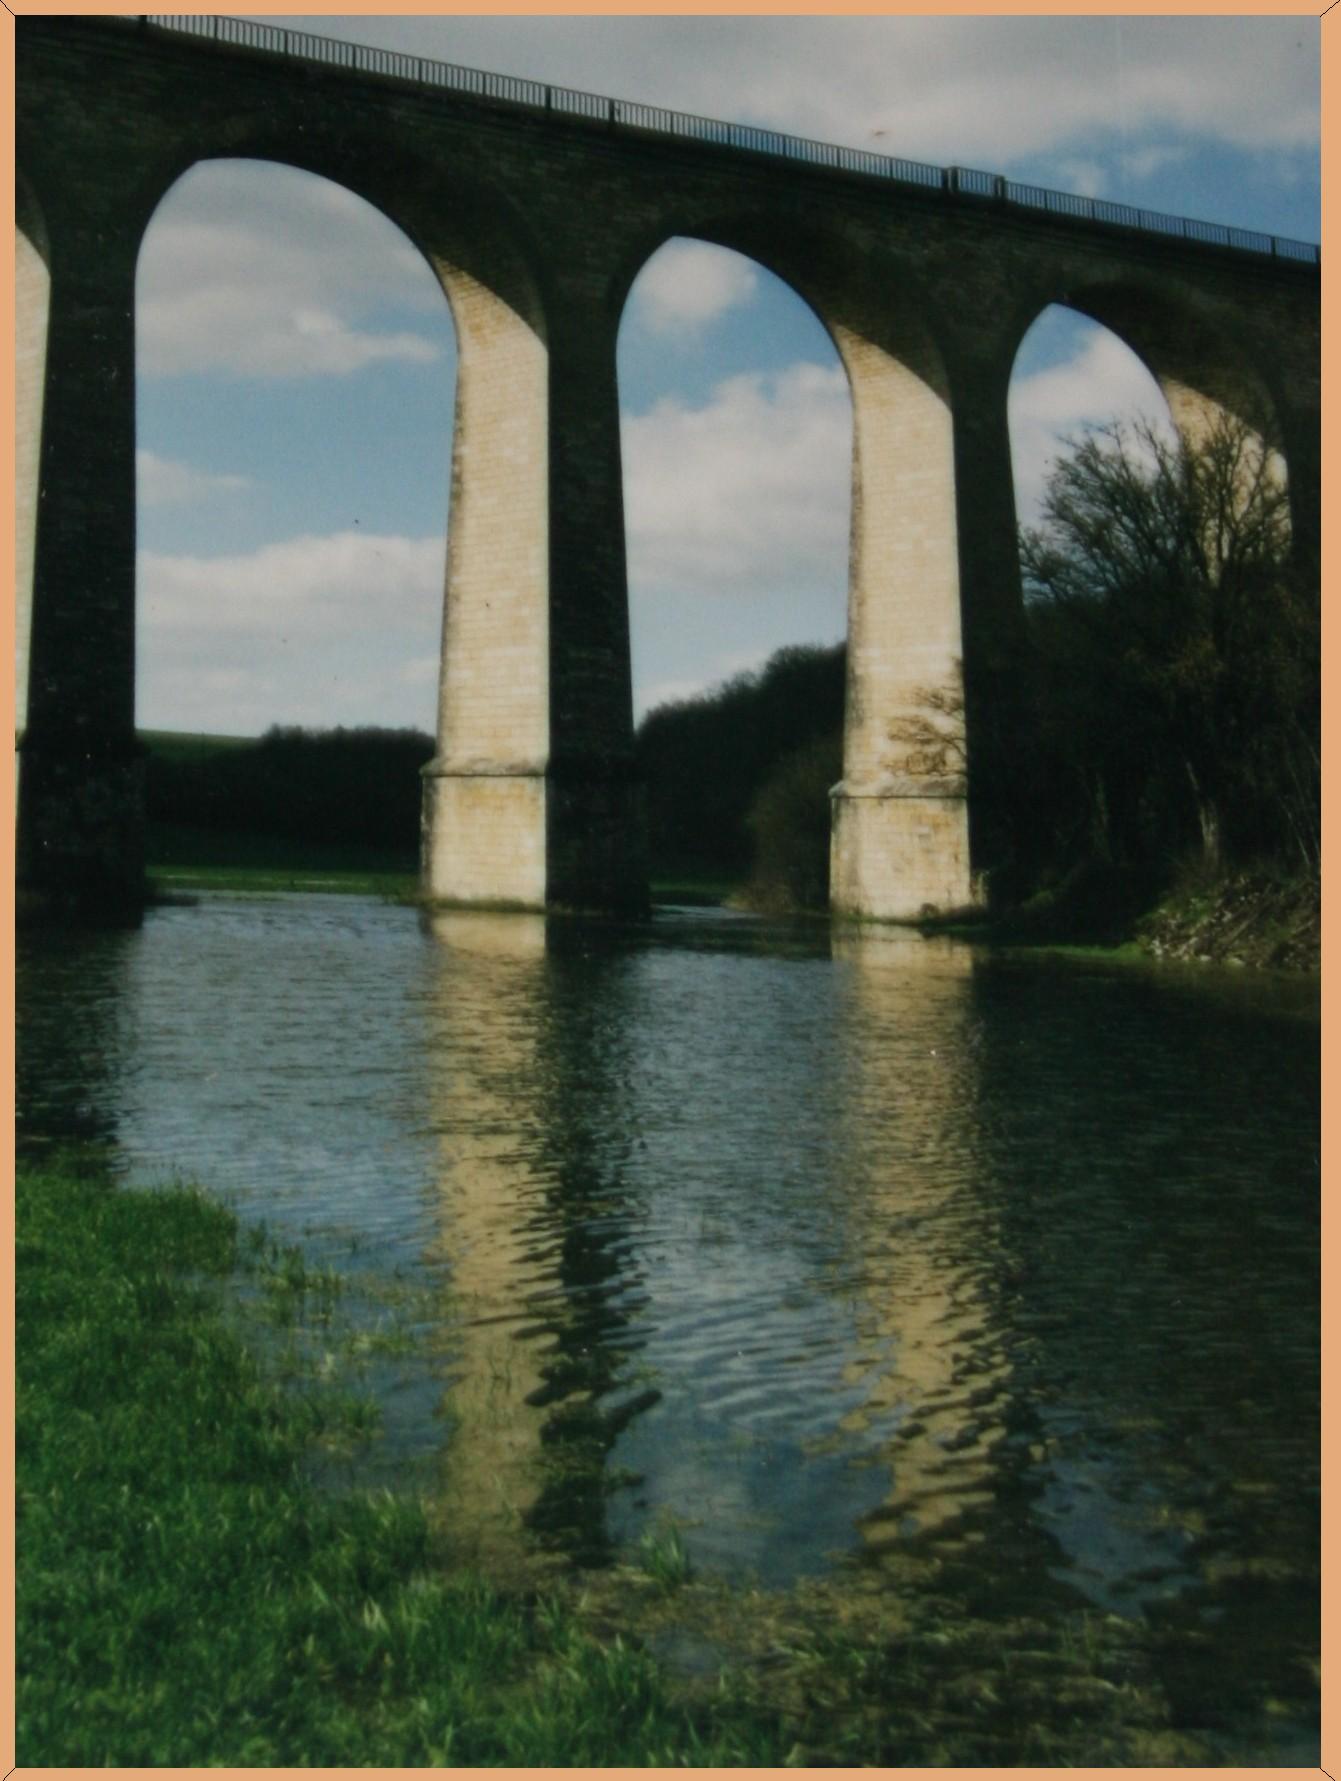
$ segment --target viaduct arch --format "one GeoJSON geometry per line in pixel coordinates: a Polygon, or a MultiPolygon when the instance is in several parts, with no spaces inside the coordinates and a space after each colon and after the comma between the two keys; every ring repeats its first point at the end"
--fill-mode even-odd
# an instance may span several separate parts
{"type": "Polygon", "coordinates": [[[854,427],[848,690],[843,779],[834,792],[832,899],[838,912],[895,920],[970,903],[991,843],[971,826],[974,732],[1009,723],[1022,632],[1006,397],[1015,350],[1037,314],[1059,301],[1103,321],[1147,360],[1183,430],[1227,407],[1279,441],[1288,464],[1297,550],[1316,565],[1319,527],[1319,279],[1315,249],[1013,186],[991,175],[933,169],[232,21],[27,16],[18,20],[16,149],[25,209],[51,272],[43,402],[20,407],[21,445],[37,461],[30,657],[19,805],[19,883],[36,900],[133,920],[143,876],[142,793],[134,727],[134,274],[141,235],[161,196],[195,161],[240,154],[284,161],[345,184],[399,225],[428,258],[453,308],[459,361],[437,751],[425,778],[423,884],[431,901],[481,906],[638,908],[647,896],[634,771],[616,359],[622,305],[639,266],[671,235],[707,239],[749,255],[798,290],[833,337],[851,385],[854,427]],[[908,743],[962,707],[968,755],[908,743]]]}

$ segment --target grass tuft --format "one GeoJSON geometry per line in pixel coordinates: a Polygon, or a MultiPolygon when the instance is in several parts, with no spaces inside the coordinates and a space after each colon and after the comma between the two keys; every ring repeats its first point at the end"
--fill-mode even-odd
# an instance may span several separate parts
{"type": "Polygon", "coordinates": [[[692,1574],[692,1565],[678,1528],[670,1525],[648,1530],[639,1542],[639,1562],[644,1573],[663,1591],[670,1592],[678,1589],[688,1582],[692,1574]]]}

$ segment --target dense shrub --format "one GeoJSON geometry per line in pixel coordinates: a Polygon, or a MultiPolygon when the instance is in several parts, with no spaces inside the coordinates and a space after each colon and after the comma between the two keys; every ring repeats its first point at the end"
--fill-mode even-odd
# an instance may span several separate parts
{"type": "Polygon", "coordinates": [[[842,774],[842,740],[841,731],[812,741],[783,759],[752,802],[746,823],[755,847],[754,865],[748,889],[750,900],[756,907],[821,911],[828,905],[831,813],[830,792],[842,774]]]}

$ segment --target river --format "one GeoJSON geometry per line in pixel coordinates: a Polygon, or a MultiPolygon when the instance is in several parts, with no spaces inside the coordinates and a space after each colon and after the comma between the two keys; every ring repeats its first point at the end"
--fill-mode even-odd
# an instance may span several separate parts
{"type": "Polygon", "coordinates": [[[784,1588],[811,1577],[894,1578],[916,1561],[989,1612],[1076,1602],[1159,1629],[1168,1649],[1198,1652],[1185,1686],[1194,1693],[1267,1676],[1278,1700],[1263,1760],[1318,1761],[1304,1672],[1318,1650],[1319,1068],[1316,987],[1298,982],[1005,954],[909,935],[676,909],[627,925],[418,911],[354,897],[214,897],[152,912],[138,933],[23,937],[17,969],[20,1151],[72,1137],[103,1142],[126,1181],[197,1180],[350,1277],[403,1282],[420,1342],[370,1373],[383,1407],[383,1472],[437,1495],[487,1552],[521,1545],[597,1568],[672,1525],[699,1573],[784,1588]]]}

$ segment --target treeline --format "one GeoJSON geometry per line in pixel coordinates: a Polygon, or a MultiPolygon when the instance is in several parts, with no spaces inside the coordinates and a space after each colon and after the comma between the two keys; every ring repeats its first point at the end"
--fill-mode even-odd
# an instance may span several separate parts
{"type": "Polygon", "coordinates": [[[418,846],[421,789],[420,770],[433,753],[433,739],[414,729],[342,728],[319,732],[276,725],[254,744],[218,748],[149,746],[146,762],[146,813],[151,827],[204,829],[221,835],[265,836],[326,846],[380,849],[413,858],[418,846]]]}
{"type": "Polygon", "coordinates": [[[1149,896],[1192,864],[1207,878],[1243,866],[1314,875],[1320,864],[1320,651],[1318,586],[1292,553],[1288,492],[1281,463],[1245,426],[1222,420],[1192,451],[1142,426],[1097,428],[1057,464],[1038,526],[1021,534],[1027,648],[1014,775],[989,774],[1006,792],[1002,873],[1021,892],[1086,876],[1118,875],[1149,896]]]}
{"type": "Polygon", "coordinates": [[[654,709],[641,721],[636,738],[637,762],[644,781],[652,878],[699,877],[740,880],[757,871],[783,867],[780,831],[803,831],[812,839],[800,879],[785,865],[793,901],[821,907],[827,892],[828,787],[839,778],[844,701],[845,647],[793,646],[778,650],[761,670],[742,674],[697,697],[654,709]],[[814,867],[818,857],[822,882],[816,882],[814,867]],[[818,851],[813,838],[823,831],[818,851]]]}

